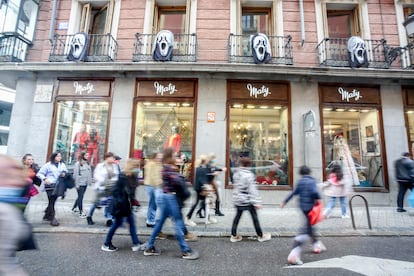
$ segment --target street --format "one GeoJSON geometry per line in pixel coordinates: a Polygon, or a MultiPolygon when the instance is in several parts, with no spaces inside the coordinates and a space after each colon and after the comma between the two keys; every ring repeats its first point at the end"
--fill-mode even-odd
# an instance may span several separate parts
{"type": "MultiPolygon", "coordinates": [[[[181,259],[179,247],[177,242],[172,236],[167,240],[157,240],[155,245],[161,252],[161,256],[143,256],[142,251],[132,252],[130,248],[131,242],[129,235],[114,235],[113,244],[121,249],[114,253],[103,252],[100,248],[106,236],[101,234],[34,233],[40,250],[19,252],[18,256],[25,269],[33,276],[42,275],[190,275],[314,275],[322,276],[335,275],[395,275],[402,276],[414,275],[414,253],[413,238],[393,236],[387,237],[321,237],[321,241],[326,245],[327,251],[320,254],[313,254],[309,246],[305,246],[302,258],[305,264],[301,266],[288,266],[286,259],[292,245],[292,238],[281,238],[275,237],[269,242],[260,243],[247,237],[243,237],[243,241],[236,243],[231,243],[228,238],[211,238],[203,237],[197,242],[189,243],[190,247],[199,251],[201,258],[193,261],[181,259]]],[[[141,236],[140,240],[146,242],[149,236],[141,236]]]]}

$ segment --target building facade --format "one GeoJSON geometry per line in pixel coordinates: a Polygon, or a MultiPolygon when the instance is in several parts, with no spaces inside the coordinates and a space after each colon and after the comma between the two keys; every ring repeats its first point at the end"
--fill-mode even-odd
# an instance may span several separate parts
{"type": "Polygon", "coordinates": [[[414,67],[412,38],[407,33],[414,1],[328,0],[263,0],[259,1],[229,0],[43,0],[2,0],[0,12],[0,81],[17,92],[11,119],[7,153],[18,158],[30,151],[41,164],[55,150],[61,151],[67,164],[73,165],[80,151],[89,151],[92,166],[101,161],[104,151],[112,151],[123,157],[147,158],[151,153],[172,145],[181,159],[180,168],[189,181],[193,180],[194,164],[200,154],[216,153],[216,164],[229,169],[219,176],[225,205],[231,207],[232,173],[240,156],[250,156],[253,161],[253,169],[265,204],[278,204],[294,186],[300,165],[308,164],[317,180],[322,182],[330,166],[337,162],[341,164],[355,191],[367,197],[371,205],[395,205],[398,186],[394,179],[393,162],[405,151],[412,151],[414,147],[414,67]]]}

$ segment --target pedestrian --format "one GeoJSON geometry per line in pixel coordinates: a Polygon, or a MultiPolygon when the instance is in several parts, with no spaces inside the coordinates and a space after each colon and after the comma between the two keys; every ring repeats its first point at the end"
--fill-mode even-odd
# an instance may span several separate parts
{"type": "Polygon", "coordinates": [[[195,222],[191,220],[193,212],[197,207],[200,201],[201,206],[199,210],[197,211],[196,215],[200,217],[200,218],[204,218],[204,215],[201,214],[204,209],[205,199],[205,195],[203,191],[203,185],[207,183],[207,174],[208,170],[206,165],[207,157],[206,155],[200,155],[199,159],[196,162],[196,168],[194,184],[193,188],[196,193],[197,198],[195,202],[187,214],[185,218],[185,225],[192,226],[196,226],[195,222]]]}
{"type": "Polygon", "coordinates": [[[322,189],[325,195],[329,197],[329,201],[327,207],[324,212],[324,217],[328,219],[336,202],[336,199],[340,199],[342,218],[349,218],[349,215],[347,213],[346,199],[347,191],[347,184],[343,172],[342,168],[340,164],[333,164],[329,171],[328,178],[322,185],[322,189]]]}
{"type": "Polygon", "coordinates": [[[24,196],[26,192],[28,183],[27,180],[27,173],[22,165],[12,158],[5,155],[0,155],[0,275],[9,276],[24,276],[29,275],[21,266],[16,256],[16,252],[21,249],[21,245],[26,243],[26,241],[32,237],[31,227],[24,218],[23,213],[24,206],[27,204],[27,200],[24,196]]]}
{"type": "Polygon", "coordinates": [[[132,246],[132,251],[144,250],[145,248],[138,238],[135,224],[134,215],[132,211],[132,201],[134,197],[131,187],[133,187],[132,182],[137,182],[137,173],[136,169],[139,168],[139,161],[134,159],[129,159],[126,163],[124,171],[119,176],[119,178],[112,190],[112,199],[109,208],[110,213],[114,219],[114,222],[109,230],[104,243],[101,248],[103,251],[112,252],[119,250],[112,243],[112,239],[116,231],[123,223],[124,219],[129,223],[129,230],[133,245],[132,246]]]}
{"type": "Polygon", "coordinates": [[[237,234],[237,226],[244,211],[249,211],[251,215],[257,236],[260,243],[271,239],[271,233],[263,233],[260,224],[256,210],[262,208],[261,201],[256,185],[255,176],[250,170],[251,160],[249,157],[240,157],[240,166],[233,175],[233,202],[236,209],[236,214],[233,220],[230,241],[233,242],[238,242],[242,240],[242,236],[237,234]]]}
{"type": "Polygon", "coordinates": [[[305,217],[305,223],[304,232],[298,235],[294,239],[294,243],[293,248],[288,256],[288,260],[289,264],[298,265],[304,264],[301,260],[301,253],[303,244],[310,239],[312,243],[314,253],[319,253],[326,250],[326,247],[315,237],[312,226],[309,219],[308,214],[316,203],[321,200],[321,198],[317,188],[315,179],[311,176],[311,172],[310,168],[304,165],[300,167],[299,174],[302,176],[296,184],[295,188],[286,198],[281,204],[282,209],[294,196],[299,195],[299,206],[305,217]]]}
{"type": "Polygon", "coordinates": [[[112,152],[108,152],[104,154],[104,161],[98,164],[94,170],[93,177],[95,182],[94,187],[96,194],[94,202],[91,207],[91,208],[87,217],[87,222],[89,226],[95,224],[92,218],[94,213],[95,208],[101,207],[103,199],[106,200],[104,208],[104,214],[107,219],[106,226],[110,227],[112,224],[112,219],[110,215],[107,210],[106,205],[109,197],[111,193],[112,188],[118,179],[119,173],[119,166],[115,162],[115,156],[112,152]]]}
{"type": "Polygon", "coordinates": [[[60,152],[53,152],[50,157],[48,162],[42,166],[36,175],[39,178],[43,181],[45,190],[47,194],[48,200],[48,205],[45,211],[45,216],[44,214],[43,220],[50,221],[51,226],[59,226],[59,223],[55,217],[55,204],[58,197],[54,190],[60,177],[64,177],[68,171],[64,162],[62,162],[62,157],[60,152]]]}
{"type": "Polygon", "coordinates": [[[144,252],[144,256],[151,256],[160,255],[160,251],[154,247],[155,240],[158,234],[161,230],[167,218],[172,216],[175,226],[175,234],[178,240],[182,253],[182,259],[198,259],[199,255],[197,251],[191,249],[186,242],[184,234],[184,223],[180,205],[189,195],[189,193],[183,176],[179,174],[177,166],[175,164],[175,159],[173,155],[174,149],[170,147],[163,151],[163,161],[162,180],[163,178],[162,191],[159,198],[162,203],[160,207],[160,219],[157,221],[153,231],[147,244],[147,248],[144,252]]]}
{"type": "Polygon", "coordinates": [[[412,157],[411,153],[405,151],[400,158],[394,162],[395,172],[395,176],[398,183],[397,207],[397,212],[407,212],[403,207],[404,199],[406,193],[409,188],[412,191],[414,179],[414,161],[411,159],[412,157]]]}
{"type": "Polygon", "coordinates": [[[156,199],[156,194],[159,194],[159,190],[162,185],[162,164],[161,162],[162,158],[162,154],[155,152],[150,157],[146,162],[144,169],[144,181],[145,189],[147,193],[148,197],[148,207],[146,217],[146,223],[147,227],[155,227],[157,206],[156,199]]]}
{"type": "Polygon", "coordinates": [[[38,194],[39,192],[37,188],[34,186],[40,186],[41,185],[41,181],[36,175],[40,168],[39,167],[34,161],[32,154],[28,153],[24,155],[22,159],[22,163],[24,167],[26,170],[28,177],[27,179],[29,183],[27,189],[26,195],[25,195],[28,200],[29,201],[31,197],[32,197],[38,194]]]}
{"type": "Polygon", "coordinates": [[[212,185],[216,196],[215,207],[215,215],[218,216],[224,216],[224,215],[220,210],[220,195],[219,186],[215,178],[218,174],[221,171],[226,172],[226,167],[220,168],[215,164],[216,155],[214,153],[210,153],[207,158],[208,160],[207,165],[208,171],[207,178],[208,184],[212,185]]]}
{"type": "Polygon", "coordinates": [[[77,191],[77,197],[72,208],[72,212],[75,213],[79,212],[79,215],[82,219],[87,217],[83,210],[83,198],[85,193],[88,186],[92,184],[92,170],[90,166],[88,161],[89,153],[83,150],[78,156],[78,160],[75,164],[74,168],[73,177],[75,182],[75,186],[77,191]]]}

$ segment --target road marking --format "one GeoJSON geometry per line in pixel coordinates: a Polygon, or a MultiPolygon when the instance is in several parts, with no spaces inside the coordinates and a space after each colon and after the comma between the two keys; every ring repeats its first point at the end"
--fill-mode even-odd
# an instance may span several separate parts
{"type": "Polygon", "coordinates": [[[410,276],[414,275],[414,262],[399,261],[397,260],[369,257],[354,255],[350,255],[339,258],[335,258],[329,259],[313,262],[306,263],[302,265],[298,266],[288,266],[285,268],[341,268],[358,273],[369,276],[380,276],[384,275],[391,276],[410,276]]]}

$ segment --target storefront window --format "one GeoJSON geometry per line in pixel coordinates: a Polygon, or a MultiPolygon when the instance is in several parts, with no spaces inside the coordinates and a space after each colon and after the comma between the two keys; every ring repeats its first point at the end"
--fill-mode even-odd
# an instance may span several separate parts
{"type": "Polygon", "coordinates": [[[80,152],[85,151],[89,152],[89,163],[94,167],[103,160],[103,156],[105,149],[107,131],[109,103],[100,101],[57,101],[57,115],[53,141],[53,151],[61,151],[63,160],[68,165],[72,165],[76,162],[80,152]]]}
{"type": "Polygon", "coordinates": [[[177,161],[181,173],[189,180],[191,176],[193,154],[192,153],[193,138],[194,112],[193,103],[187,102],[162,102],[144,101],[137,104],[135,124],[134,153],[134,158],[147,158],[154,153],[161,152],[168,147],[173,147],[177,156],[177,161]]]}
{"type": "Polygon", "coordinates": [[[357,108],[353,107],[343,108],[336,108],[332,106],[325,106],[323,109],[323,131],[324,139],[325,167],[326,173],[332,165],[336,163],[341,164],[346,178],[350,181],[354,187],[384,187],[384,179],[382,161],[383,159],[381,149],[381,137],[379,129],[379,111],[375,108],[357,108]]]}
{"type": "Polygon", "coordinates": [[[256,174],[256,184],[264,186],[288,185],[288,117],[288,106],[269,104],[247,104],[233,103],[230,108],[229,128],[230,168],[229,178],[231,183],[234,168],[239,166],[238,161],[240,156],[249,156],[252,160],[252,165],[251,170],[256,174]]]}

